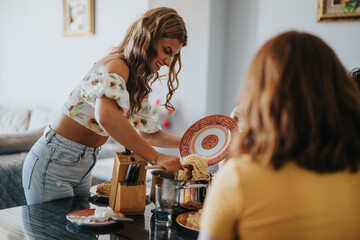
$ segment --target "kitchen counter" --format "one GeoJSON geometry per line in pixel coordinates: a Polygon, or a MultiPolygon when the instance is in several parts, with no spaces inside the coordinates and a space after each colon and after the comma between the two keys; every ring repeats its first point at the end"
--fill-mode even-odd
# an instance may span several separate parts
{"type": "Polygon", "coordinates": [[[154,204],[148,201],[146,207],[144,214],[128,216],[136,220],[133,222],[122,222],[100,227],[80,227],[72,223],[66,219],[66,214],[73,211],[82,209],[93,208],[96,206],[108,206],[108,198],[93,196],[91,197],[80,197],[68,198],[31,205],[27,205],[0,210],[0,239],[10,239],[14,240],[29,239],[43,240],[56,239],[62,240],[79,239],[109,239],[113,240],[118,239],[137,239],[141,240],[146,239],[197,239],[198,232],[184,228],[177,224],[175,218],[170,228],[156,226],[153,215],[151,211],[154,207],[154,204]]]}

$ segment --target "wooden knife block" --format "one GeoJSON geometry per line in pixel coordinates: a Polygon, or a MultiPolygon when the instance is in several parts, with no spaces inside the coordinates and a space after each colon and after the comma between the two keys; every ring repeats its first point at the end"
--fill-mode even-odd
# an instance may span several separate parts
{"type": "Polygon", "coordinates": [[[114,162],[109,203],[110,207],[115,211],[119,211],[126,215],[130,215],[143,214],[145,210],[146,200],[146,184],[145,186],[146,171],[145,167],[147,164],[147,162],[137,154],[132,153],[129,155],[124,155],[123,153],[117,152],[115,155],[114,162]],[[125,186],[125,178],[128,168],[130,164],[140,164],[140,170],[137,185],[133,186],[125,186]]]}

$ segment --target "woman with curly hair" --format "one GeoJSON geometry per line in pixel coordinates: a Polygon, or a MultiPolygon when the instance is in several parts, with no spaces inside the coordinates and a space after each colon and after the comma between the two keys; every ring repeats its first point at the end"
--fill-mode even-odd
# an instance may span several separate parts
{"type": "Polygon", "coordinates": [[[206,198],[202,215],[200,239],[303,239],[360,239],[360,170],[360,93],[355,83],[343,66],[334,52],[323,40],[309,33],[290,31],[276,36],[263,45],[256,55],[250,67],[240,99],[242,106],[242,131],[234,143],[231,157],[219,171],[206,198]]]}
{"type": "Polygon", "coordinates": [[[28,204],[87,194],[91,183],[91,170],[95,163],[100,148],[110,136],[125,147],[136,153],[152,164],[159,164],[168,172],[175,172],[183,167],[178,156],[168,155],[156,151],[152,146],[171,148],[177,148],[181,138],[164,132],[153,117],[148,99],[152,83],[159,79],[159,71],[162,66],[168,66],[167,83],[168,91],[165,106],[169,111],[175,111],[170,101],[175,91],[178,87],[178,74],[181,69],[180,51],[187,43],[187,32],[185,24],[181,16],[174,9],[162,7],[149,10],[129,27],[121,44],[113,49],[109,55],[97,61],[83,79],[75,88],[63,106],[61,116],[46,129],[43,135],[32,148],[25,161],[23,169],[23,185],[28,204]]]}

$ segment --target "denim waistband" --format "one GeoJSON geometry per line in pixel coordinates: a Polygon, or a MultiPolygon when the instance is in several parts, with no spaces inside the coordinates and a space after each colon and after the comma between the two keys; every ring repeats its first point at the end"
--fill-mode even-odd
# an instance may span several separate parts
{"type": "Polygon", "coordinates": [[[50,141],[53,136],[56,136],[57,138],[71,147],[84,152],[96,153],[97,155],[100,150],[101,150],[101,146],[99,147],[91,147],[75,142],[64,137],[54,131],[49,126],[45,128],[43,135],[43,137],[46,141],[50,141]]]}

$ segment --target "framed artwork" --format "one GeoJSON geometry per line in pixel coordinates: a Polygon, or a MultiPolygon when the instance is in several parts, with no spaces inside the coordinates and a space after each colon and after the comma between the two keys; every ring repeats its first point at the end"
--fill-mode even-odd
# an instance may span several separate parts
{"type": "Polygon", "coordinates": [[[317,19],[318,22],[322,22],[341,21],[360,21],[360,0],[318,0],[317,19]]]}
{"type": "Polygon", "coordinates": [[[94,34],[94,0],[63,0],[63,35],[68,36],[89,35],[94,34]]]}

